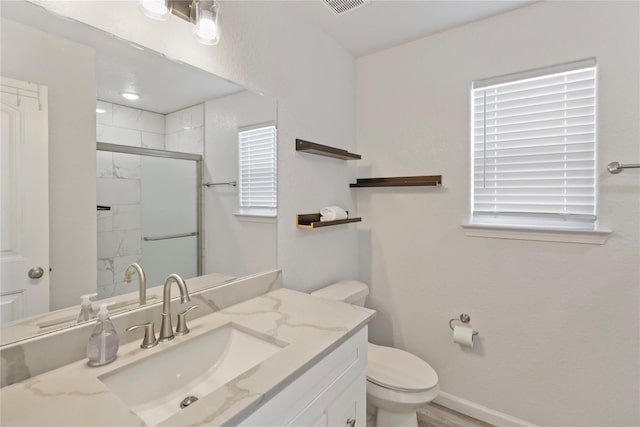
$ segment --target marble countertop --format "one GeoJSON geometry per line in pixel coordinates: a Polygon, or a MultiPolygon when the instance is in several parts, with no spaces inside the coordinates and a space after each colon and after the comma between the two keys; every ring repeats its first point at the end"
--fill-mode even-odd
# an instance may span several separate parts
{"type": "Polygon", "coordinates": [[[254,330],[288,343],[284,348],[255,367],[206,396],[201,397],[199,402],[163,421],[159,426],[235,425],[280,391],[367,323],[375,315],[372,310],[335,301],[324,300],[299,292],[287,289],[279,289],[211,314],[191,321],[189,325],[191,333],[150,349],[141,349],[137,341],[121,346],[116,361],[103,367],[91,368],[83,360],[1,389],[0,398],[2,405],[0,424],[4,426],[142,426],[146,424],[97,378],[124,366],[171,348],[231,322],[254,330]]]}

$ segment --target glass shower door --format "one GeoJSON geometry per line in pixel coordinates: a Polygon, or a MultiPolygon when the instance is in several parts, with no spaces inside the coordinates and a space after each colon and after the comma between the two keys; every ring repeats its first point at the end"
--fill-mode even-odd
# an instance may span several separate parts
{"type": "Polygon", "coordinates": [[[147,274],[147,288],[162,285],[169,274],[176,273],[185,279],[197,276],[201,273],[200,198],[202,156],[198,155],[107,144],[98,142],[97,161],[97,212],[98,276],[97,291],[99,300],[138,291],[138,276],[133,274],[130,281],[125,281],[125,271],[131,263],[138,262],[147,274]]]}
{"type": "Polygon", "coordinates": [[[161,157],[141,156],[141,202],[142,254],[141,264],[146,271],[148,287],[162,285],[169,274],[176,273],[185,279],[198,275],[199,246],[198,229],[199,220],[198,191],[198,170],[196,161],[161,157]]]}

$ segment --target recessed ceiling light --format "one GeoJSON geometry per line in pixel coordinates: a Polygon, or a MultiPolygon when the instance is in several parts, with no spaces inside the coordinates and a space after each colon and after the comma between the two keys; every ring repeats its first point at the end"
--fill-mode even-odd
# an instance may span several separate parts
{"type": "Polygon", "coordinates": [[[96,113],[100,114],[105,113],[106,113],[106,110],[102,108],[96,108],[96,113]]]}
{"type": "Polygon", "coordinates": [[[128,100],[134,101],[139,99],[140,97],[140,96],[134,93],[128,92],[125,92],[121,93],[121,96],[128,100]]]}

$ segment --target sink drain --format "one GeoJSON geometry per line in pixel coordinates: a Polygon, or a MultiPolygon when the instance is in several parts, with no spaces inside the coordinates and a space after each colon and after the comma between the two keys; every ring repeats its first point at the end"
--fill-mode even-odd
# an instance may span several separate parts
{"type": "Polygon", "coordinates": [[[180,408],[185,408],[189,406],[195,402],[198,401],[198,397],[194,396],[188,396],[182,400],[180,404],[180,408]]]}

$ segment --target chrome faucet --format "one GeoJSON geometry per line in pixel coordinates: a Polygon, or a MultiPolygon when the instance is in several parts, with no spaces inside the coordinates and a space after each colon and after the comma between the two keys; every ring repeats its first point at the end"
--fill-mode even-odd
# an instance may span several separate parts
{"type": "Polygon", "coordinates": [[[171,285],[174,281],[178,285],[180,293],[181,303],[189,302],[190,298],[187,287],[183,279],[178,274],[170,274],[164,283],[163,292],[163,302],[162,319],[159,338],[158,341],[168,341],[173,340],[174,336],[171,318],[170,302],[171,298],[171,285]]]}
{"type": "Polygon", "coordinates": [[[137,272],[139,280],[139,305],[146,305],[146,279],[145,274],[141,266],[137,263],[133,263],[126,269],[125,273],[124,282],[127,283],[131,282],[133,271],[137,272]]]}

